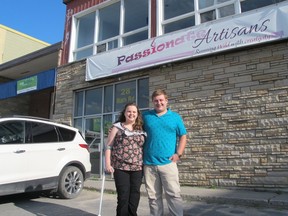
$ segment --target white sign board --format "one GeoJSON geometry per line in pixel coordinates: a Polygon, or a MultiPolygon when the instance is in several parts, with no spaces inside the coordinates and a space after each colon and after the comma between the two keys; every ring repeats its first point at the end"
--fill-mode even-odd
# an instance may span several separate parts
{"type": "Polygon", "coordinates": [[[86,81],[92,80],[140,69],[175,61],[182,59],[186,59],[218,52],[235,48],[283,39],[288,37],[288,3],[275,6],[264,8],[253,13],[242,14],[226,19],[211,22],[173,33],[168,34],[147,40],[125,47],[98,54],[87,59],[86,76],[86,81]]]}

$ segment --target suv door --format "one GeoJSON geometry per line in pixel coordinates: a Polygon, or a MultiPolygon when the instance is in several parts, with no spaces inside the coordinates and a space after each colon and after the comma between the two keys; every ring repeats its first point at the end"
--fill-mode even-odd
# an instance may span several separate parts
{"type": "Polygon", "coordinates": [[[29,168],[28,172],[32,179],[40,179],[54,177],[58,177],[59,173],[59,169],[61,170],[66,162],[64,159],[67,158],[67,152],[72,142],[61,142],[59,135],[56,128],[53,124],[49,124],[38,122],[26,122],[26,135],[25,142],[30,143],[26,149],[26,153],[28,157],[29,168]]]}
{"type": "Polygon", "coordinates": [[[27,174],[28,165],[26,155],[26,146],[24,143],[24,136],[25,126],[23,121],[18,121],[13,120],[9,121],[5,121],[0,123],[0,171],[1,175],[0,176],[0,184],[10,183],[23,181],[27,179],[28,175],[27,174]]]}

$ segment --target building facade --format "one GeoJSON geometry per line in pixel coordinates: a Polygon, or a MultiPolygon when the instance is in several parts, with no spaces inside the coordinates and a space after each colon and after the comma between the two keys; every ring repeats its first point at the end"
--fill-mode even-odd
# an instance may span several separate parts
{"type": "Polygon", "coordinates": [[[287,125],[288,121],[288,30],[284,20],[287,20],[288,1],[223,0],[215,1],[193,0],[189,1],[161,0],[133,1],[135,0],[81,1],[72,0],[63,2],[67,5],[65,32],[61,65],[57,70],[56,98],[55,102],[54,119],[65,121],[79,128],[83,133],[92,150],[93,173],[101,175],[101,153],[111,123],[115,121],[124,104],[130,101],[135,101],[143,111],[152,107],[150,96],[155,89],[162,88],[166,90],[169,96],[169,107],[182,115],[188,132],[188,141],[184,156],[179,164],[181,184],[193,186],[263,188],[283,189],[288,187],[288,129],[287,125]]]}
{"type": "Polygon", "coordinates": [[[0,24],[0,64],[7,62],[35,51],[49,46],[50,44],[27,35],[10,28],[6,26],[0,24]]]}
{"type": "Polygon", "coordinates": [[[50,118],[51,116],[53,103],[56,71],[59,62],[59,56],[62,44],[61,42],[51,45],[45,42],[0,24],[0,107],[1,105],[0,116],[23,115],[28,115],[46,118],[50,118]]]}

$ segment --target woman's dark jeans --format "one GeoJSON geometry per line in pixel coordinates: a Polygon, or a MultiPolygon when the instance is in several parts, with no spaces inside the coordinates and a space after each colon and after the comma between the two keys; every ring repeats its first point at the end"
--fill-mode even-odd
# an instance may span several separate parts
{"type": "Polygon", "coordinates": [[[117,169],[115,169],[114,176],[117,193],[117,216],[137,216],[137,209],[139,204],[140,196],[140,189],[142,181],[143,172],[142,171],[125,171],[117,169]]]}

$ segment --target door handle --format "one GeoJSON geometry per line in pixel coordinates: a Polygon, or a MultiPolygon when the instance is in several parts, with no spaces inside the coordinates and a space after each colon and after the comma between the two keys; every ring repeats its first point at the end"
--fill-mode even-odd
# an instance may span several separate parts
{"type": "Polygon", "coordinates": [[[14,151],[14,153],[23,153],[27,151],[24,150],[18,150],[14,151]]]}
{"type": "Polygon", "coordinates": [[[56,150],[60,151],[64,151],[66,149],[64,148],[59,148],[56,150]]]}

